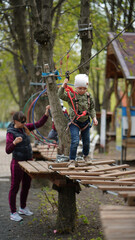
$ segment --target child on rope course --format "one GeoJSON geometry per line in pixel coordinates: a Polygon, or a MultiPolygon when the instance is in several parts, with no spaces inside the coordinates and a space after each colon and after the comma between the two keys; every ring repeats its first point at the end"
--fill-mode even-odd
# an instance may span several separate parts
{"type": "Polygon", "coordinates": [[[79,133],[81,130],[81,135],[82,139],[83,147],[82,151],[85,162],[89,164],[91,163],[88,156],[90,147],[90,117],[92,118],[93,122],[94,125],[98,125],[98,122],[96,118],[96,114],[93,99],[90,93],[87,92],[88,84],[88,76],[85,74],[79,74],[75,76],[75,80],[74,85],[76,92],[72,89],[69,87],[67,85],[69,79],[67,78],[64,80],[63,85],[59,88],[58,93],[59,97],[63,100],[68,102],[70,109],[69,107],[70,115],[70,121],[69,125],[71,136],[70,156],[70,160],[75,160],[73,161],[69,161],[73,164],[71,165],[73,166],[77,165],[75,163],[77,151],[77,148],[79,144],[79,133]]]}
{"type": "MultiPolygon", "coordinates": [[[[13,122],[10,123],[7,129],[6,142],[6,153],[8,154],[12,153],[11,170],[11,185],[9,193],[9,203],[11,211],[10,215],[10,219],[14,221],[21,221],[23,218],[18,214],[29,216],[33,215],[33,213],[26,207],[26,203],[31,182],[31,178],[27,173],[23,171],[18,163],[20,161],[32,160],[32,150],[30,142],[30,131],[33,131],[35,128],[33,123],[26,123],[26,117],[21,110],[20,112],[15,112],[13,116],[13,122]],[[20,184],[21,183],[20,201],[20,205],[19,210],[17,213],[16,208],[16,197],[19,190],[20,184]]],[[[38,122],[35,122],[35,126],[38,128],[43,126],[47,120],[48,119],[50,106],[48,105],[46,108],[45,114],[43,116],[38,122]]]]}

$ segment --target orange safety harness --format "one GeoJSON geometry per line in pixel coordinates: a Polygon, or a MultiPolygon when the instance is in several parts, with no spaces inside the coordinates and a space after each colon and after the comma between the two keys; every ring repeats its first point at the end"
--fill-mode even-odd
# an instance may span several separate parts
{"type": "MultiPolygon", "coordinates": [[[[70,125],[71,123],[75,125],[82,131],[88,127],[89,123],[83,128],[81,129],[74,121],[77,115],[77,119],[75,120],[77,120],[81,117],[86,115],[87,113],[87,111],[83,111],[82,114],[79,115],[78,112],[78,107],[76,95],[79,94],[73,90],[72,87],[66,86],[65,91],[67,92],[67,96],[68,96],[70,100],[75,114],[73,118],[69,124],[70,125]],[[76,102],[76,109],[73,102],[73,101],[74,98],[76,102]],[[71,97],[70,92],[73,93],[73,97],[71,97]]],[[[89,107],[90,105],[90,96],[88,92],[87,91],[88,105],[89,107]]]]}

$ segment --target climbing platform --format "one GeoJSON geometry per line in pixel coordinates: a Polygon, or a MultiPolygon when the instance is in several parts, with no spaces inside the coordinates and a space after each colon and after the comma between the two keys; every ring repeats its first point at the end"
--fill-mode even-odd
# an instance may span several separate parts
{"type": "Polygon", "coordinates": [[[129,197],[131,200],[131,194],[134,195],[135,193],[135,170],[130,170],[128,164],[119,165],[115,165],[115,160],[104,160],[106,161],[95,160],[89,165],[82,161],[78,161],[78,166],[73,168],[69,168],[69,162],[56,163],[56,160],[50,161],[46,161],[40,160],[38,161],[27,161],[19,162],[20,166],[33,178],[38,176],[39,177],[49,178],[54,183],[56,178],[59,179],[58,187],[59,186],[63,185],[63,179],[65,179],[65,184],[67,178],[74,180],[72,181],[77,181],[81,184],[91,187],[93,186],[105,192],[115,192],[121,197],[128,199],[129,197]]]}
{"type": "Polygon", "coordinates": [[[34,146],[34,144],[32,144],[33,156],[35,159],[39,159],[52,160],[50,161],[56,160],[57,154],[57,146],[44,145],[40,145],[34,146]]]}
{"type": "MultiPolygon", "coordinates": [[[[69,168],[69,162],[57,162],[56,159],[47,160],[43,160],[31,161],[27,161],[19,162],[22,169],[26,172],[33,178],[38,177],[42,177],[48,179],[54,183],[58,187],[64,187],[67,183],[67,179],[70,179],[74,182],[78,182],[83,185],[96,188],[102,190],[103,192],[115,194],[119,196],[124,198],[127,202],[129,206],[100,206],[100,215],[102,223],[104,234],[106,240],[134,240],[135,238],[135,182],[135,170],[130,170],[128,164],[116,165],[114,160],[93,160],[91,164],[87,164],[83,161],[78,161],[77,166],[73,168],[69,168]]],[[[47,159],[51,156],[48,154],[47,159]]]]}

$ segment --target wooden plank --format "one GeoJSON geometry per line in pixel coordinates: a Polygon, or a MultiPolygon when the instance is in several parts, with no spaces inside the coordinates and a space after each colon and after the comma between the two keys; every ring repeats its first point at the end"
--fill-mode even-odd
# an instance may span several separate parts
{"type": "Polygon", "coordinates": [[[126,211],[135,211],[135,207],[131,207],[126,205],[122,206],[124,205],[100,205],[100,210],[102,211],[106,210],[104,211],[111,211],[109,210],[113,211],[117,211],[117,210],[121,211],[125,210],[126,211]]]}
{"type": "Polygon", "coordinates": [[[102,219],[113,219],[111,220],[119,219],[119,220],[123,219],[123,218],[128,220],[129,219],[129,215],[131,220],[131,218],[135,220],[135,212],[130,211],[130,214],[129,211],[126,211],[122,210],[124,211],[120,211],[116,210],[118,211],[105,211],[104,216],[103,214],[102,219]]]}
{"type": "Polygon", "coordinates": [[[26,161],[21,161],[17,163],[19,163],[19,164],[23,169],[24,170],[29,173],[32,173],[37,174],[38,172],[38,170],[26,161]]]}
{"type": "MultiPolygon", "coordinates": [[[[124,182],[124,181],[122,182],[118,181],[120,182],[114,181],[109,181],[105,180],[107,181],[97,180],[91,180],[87,179],[90,177],[87,176],[83,177],[85,176],[82,177],[81,175],[81,179],[89,180],[89,184],[102,185],[115,185],[120,186],[118,185],[130,186],[134,184],[134,182],[124,182]]],[[[79,178],[77,179],[80,179],[80,175],[79,178]]]]}
{"type": "Polygon", "coordinates": [[[120,181],[118,180],[122,181],[135,181],[135,177],[131,177],[127,178],[121,178],[116,181],[120,181]]]}
{"type": "Polygon", "coordinates": [[[112,170],[110,171],[114,170],[126,168],[130,167],[129,166],[128,164],[124,164],[122,165],[121,165],[117,166],[119,165],[115,166],[110,166],[108,167],[95,170],[92,170],[97,172],[100,171],[107,171],[112,170]]]}
{"type": "Polygon", "coordinates": [[[37,169],[39,173],[48,173],[49,172],[47,168],[46,168],[40,164],[39,163],[38,161],[27,161],[28,163],[36,169],[37,169]]]}
{"type": "Polygon", "coordinates": [[[129,186],[131,187],[126,186],[128,187],[124,186],[105,186],[99,185],[98,188],[104,191],[106,190],[113,191],[127,191],[125,190],[130,191],[135,191],[135,187],[129,186]]]}
{"type": "Polygon", "coordinates": [[[124,172],[119,171],[115,173],[108,174],[104,174],[104,175],[109,176],[119,176],[126,175],[130,175],[135,173],[135,170],[132,170],[128,171],[122,171],[124,172]]]}
{"type": "MultiPolygon", "coordinates": [[[[70,169],[69,171],[60,171],[59,173],[62,175],[69,175],[70,177],[70,175],[74,176],[78,175],[79,176],[90,176],[88,177],[93,176],[98,176],[97,179],[102,179],[103,180],[104,179],[109,180],[113,180],[117,178],[115,177],[102,177],[97,174],[94,173],[96,172],[92,172],[78,171],[77,170],[75,171],[70,169]]],[[[93,177],[92,178],[93,180],[93,177]]]]}
{"type": "Polygon", "coordinates": [[[109,180],[109,178],[107,177],[102,177],[98,176],[100,177],[96,176],[98,177],[92,176],[87,178],[90,178],[86,180],[81,180],[81,183],[84,184],[90,184],[89,181],[90,180],[100,180],[98,179],[103,180],[109,180]]]}
{"type": "Polygon", "coordinates": [[[110,160],[98,161],[92,160],[92,165],[98,165],[109,164],[116,163],[116,161],[114,160],[110,160]]]}
{"type": "Polygon", "coordinates": [[[44,167],[49,173],[52,173],[53,172],[48,166],[47,162],[45,161],[37,161],[40,165],[44,167]]]}

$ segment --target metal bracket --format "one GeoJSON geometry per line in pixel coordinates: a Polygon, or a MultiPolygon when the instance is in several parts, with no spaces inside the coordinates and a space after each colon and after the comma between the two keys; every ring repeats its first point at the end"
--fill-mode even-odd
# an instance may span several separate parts
{"type": "Polygon", "coordinates": [[[81,38],[93,39],[92,28],[93,30],[92,24],[88,19],[88,23],[82,23],[80,19],[78,22],[78,29],[80,38],[83,39],[81,38]]]}

